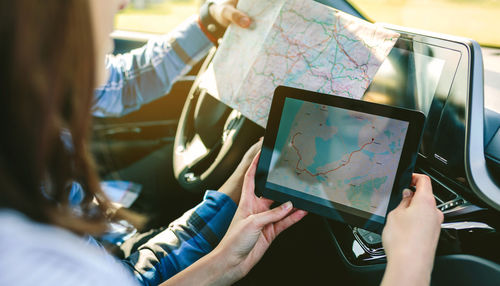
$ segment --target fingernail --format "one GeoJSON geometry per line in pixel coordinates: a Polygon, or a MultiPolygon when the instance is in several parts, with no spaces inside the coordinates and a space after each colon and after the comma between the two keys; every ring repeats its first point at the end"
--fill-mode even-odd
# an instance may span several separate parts
{"type": "Polygon", "coordinates": [[[412,195],[412,191],[408,189],[404,189],[403,192],[403,198],[406,198],[411,196],[412,195]]]}
{"type": "Polygon", "coordinates": [[[293,205],[292,204],[290,201],[287,202],[282,205],[283,210],[287,210],[291,209],[293,205]]]}
{"type": "Polygon", "coordinates": [[[250,23],[250,19],[247,17],[241,17],[239,21],[239,22],[241,26],[245,26],[245,27],[249,25],[250,23]]]}
{"type": "Polygon", "coordinates": [[[262,141],[264,137],[263,136],[259,138],[259,141],[262,141]]]}

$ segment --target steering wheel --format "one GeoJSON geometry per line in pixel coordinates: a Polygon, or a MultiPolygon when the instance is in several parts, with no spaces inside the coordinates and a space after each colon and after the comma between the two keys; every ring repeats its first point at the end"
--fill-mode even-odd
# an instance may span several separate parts
{"type": "Polygon", "coordinates": [[[200,87],[201,77],[207,69],[215,54],[217,48],[213,48],[203,63],[185,102],[178,125],[174,144],[173,165],[174,175],[183,189],[196,193],[203,192],[207,189],[216,189],[221,186],[237,166],[245,153],[264,133],[264,129],[243,116],[239,111],[232,109],[212,96],[204,89],[200,87]]]}

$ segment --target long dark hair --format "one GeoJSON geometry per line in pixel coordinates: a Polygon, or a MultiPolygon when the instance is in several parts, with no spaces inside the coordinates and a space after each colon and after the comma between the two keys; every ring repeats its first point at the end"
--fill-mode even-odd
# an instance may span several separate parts
{"type": "Polygon", "coordinates": [[[0,47],[0,122],[1,126],[0,155],[0,207],[18,210],[37,222],[56,224],[78,233],[102,231],[109,205],[100,188],[88,147],[91,117],[90,110],[95,79],[95,51],[90,11],[89,0],[9,0],[0,2],[0,36],[2,40],[0,47]],[[75,214],[69,206],[69,190],[72,182],[80,183],[86,193],[80,214],[75,214]],[[91,208],[90,203],[95,197],[100,202],[97,208],[91,208]],[[71,136],[62,136],[65,132],[71,136]]]}

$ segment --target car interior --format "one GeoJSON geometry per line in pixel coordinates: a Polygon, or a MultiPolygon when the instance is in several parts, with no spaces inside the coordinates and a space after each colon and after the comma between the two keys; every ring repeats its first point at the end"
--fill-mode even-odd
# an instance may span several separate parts
{"type": "MultiPolygon", "coordinates": [[[[431,285],[500,285],[500,104],[485,107],[485,101],[500,97],[500,59],[500,48],[479,45],[475,40],[446,34],[383,23],[385,28],[399,32],[401,36],[383,63],[365,94],[363,100],[413,109],[422,111],[427,117],[415,171],[430,176],[437,206],[444,214],[431,285]]],[[[92,149],[102,176],[127,167],[162,147],[173,144],[171,165],[177,188],[187,195],[178,198],[182,207],[196,204],[206,190],[219,188],[234,170],[249,147],[264,135],[264,129],[216,99],[200,86],[200,77],[207,68],[217,50],[215,46],[205,59],[196,65],[189,73],[178,80],[168,95],[144,106],[139,110],[119,118],[94,118],[92,149]]],[[[384,273],[386,258],[379,234],[314,215],[308,215],[305,219],[279,236],[258,265],[238,285],[310,284],[325,285],[379,285],[384,273]]],[[[116,55],[144,45],[151,35],[146,33],[117,31],[113,34],[116,55]]],[[[322,3],[363,19],[370,20],[347,0],[316,0],[322,3]]]]}

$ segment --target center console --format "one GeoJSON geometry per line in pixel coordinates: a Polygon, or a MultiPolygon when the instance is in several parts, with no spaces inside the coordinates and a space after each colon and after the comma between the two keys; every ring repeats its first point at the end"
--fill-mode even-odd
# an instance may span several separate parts
{"type": "MultiPolygon", "coordinates": [[[[500,284],[500,188],[494,174],[495,170],[486,160],[484,138],[483,73],[481,52],[478,44],[471,40],[409,29],[390,25],[385,26],[402,34],[395,46],[382,65],[364,96],[363,100],[421,110],[427,117],[423,139],[416,166],[416,172],[426,174],[431,178],[437,207],[444,213],[445,217],[441,232],[433,275],[433,282],[442,281],[449,271],[455,272],[450,283],[456,280],[461,286],[473,274],[487,271],[488,275],[475,281],[500,284]],[[455,265],[451,271],[449,265],[455,265]]],[[[386,259],[380,235],[368,231],[325,219],[325,224],[336,247],[350,270],[365,273],[363,284],[375,284],[380,282],[385,267],[386,259]]]]}

